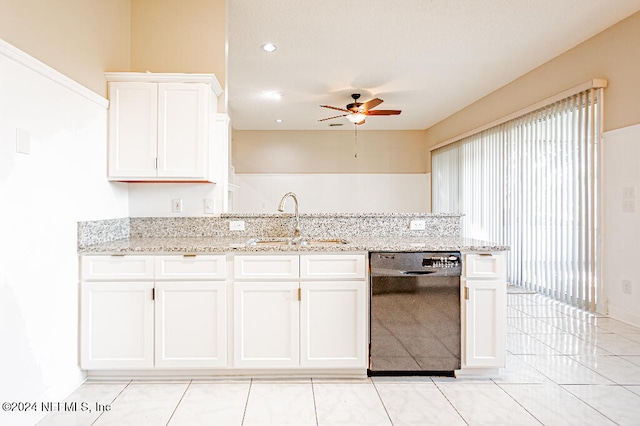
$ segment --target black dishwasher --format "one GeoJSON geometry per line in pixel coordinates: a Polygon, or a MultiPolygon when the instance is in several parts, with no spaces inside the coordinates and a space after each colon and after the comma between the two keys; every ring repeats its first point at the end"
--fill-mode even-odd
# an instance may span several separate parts
{"type": "Polygon", "coordinates": [[[368,372],[369,376],[394,375],[432,375],[453,376],[455,370],[461,367],[460,281],[461,269],[461,256],[459,252],[371,252],[370,257],[371,301],[370,318],[370,359],[368,372]]]}

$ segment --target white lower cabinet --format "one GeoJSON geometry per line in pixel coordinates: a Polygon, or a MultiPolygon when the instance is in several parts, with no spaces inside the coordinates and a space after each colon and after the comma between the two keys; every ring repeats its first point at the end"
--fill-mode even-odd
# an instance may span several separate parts
{"type": "Polygon", "coordinates": [[[155,366],[170,368],[205,368],[226,366],[227,336],[226,307],[226,282],[181,282],[157,282],[155,286],[155,366]]]}
{"type": "Polygon", "coordinates": [[[244,368],[286,368],[297,367],[299,363],[299,323],[298,282],[235,282],[234,287],[234,351],[235,355],[234,366],[244,368]]]}
{"type": "Polygon", "coordinates": [[[297,272],[289,275],[290,280],[271,281],[276,264],[292,263],[291,255],[240,255],[235,258],[236,272],[243,270],[242,265],[252,264],[251,281],[244,282],[236,276],[234,284],[234,367],[260,369],[265,368],[359,368],[365,370],[367,366],[367,291],[364,255],[337,254],[333,255],[299,255],[300,267],[287,268],[297,272]],[[322,265],[314,269],[313,279],[309,278],[308,265],[322,265]],[[347,265],[336,269],[331,265],[347,265]]]}
{"type": "Polygon", "coordinates": [[[82,306],[81,317],[81,365],[83,369],[129,369],[154,367],[153,341],[154,319],[153,282],[83,282],[81,302],[82,306]]]}
{"type": "Polygon", "coordinates": [[[366,322],[368,318],[366,309],[367,295],[365,282],[361,281],[301,282],[300,327],[300,367],[317,368],[326,368],[367,367],[367,351],[368,339],[366,322]]]}
{"type": "Polygon", "coordinates": [[[130,370],[156,368],[218,368],[227,366],[227,308],[226,275],[220,266],[225,264],[226,256],[222,255],[126,256],[84,256],[81,260],[82,267],[81,300],[81,367],[86,370],[130,370]],[[143,276],[145,281],[132,281],[143,276]],[[113,281],[101,281],[110,277],[113,281]]]}
{"type": "Polygon", "coordinates": [[[463,347],[462,368],[500,368],[505,367],[506,357],[506,290],[507,286],[504,253],[488,254],[466,254],[463,263],[464,271],[462,281],[463,290],[462,311],[463,339],[463,347]]]}
{"type": "Polygon", "coordinates": [[[506,285],[505,281],[492,281],[466,280],[466,285],[469,297],[466,301],[466,312],[465,325],[467,333],[466,337],[465,364],[469,367],[504,367],[506,354],[505,330],[506,324],[506,285]]]}
{"type": "Polygon", "coordinates": [[[236,370],[270,369],[293,371],[303,369],[366,371],[368,359],[368,288],[366,278],[366,258],[365,254],[273,255],[240,254],[233,256],[233,282],[228,281],[226,255],[159,255],[83,256],[81,262],[81,367],[86,370],[135,370],[224,369],[231,374],[236,370]]]}

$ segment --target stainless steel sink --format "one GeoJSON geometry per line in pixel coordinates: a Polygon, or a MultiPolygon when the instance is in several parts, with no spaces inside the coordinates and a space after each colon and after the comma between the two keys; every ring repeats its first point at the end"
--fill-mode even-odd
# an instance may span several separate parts
{"type": "Polygon", "coordinates": [[[341,239],[304,239],[300,241],[300,245],[337,245],[348,244],[349,242],[345,240],[341,239]]]}
{"type": "Polygon", "coordinates": [[[341,239],[315,239],[275,238],[255,238],[247,241],[246,244],[253,246],[281,246],[286,245],[291,246],[320,245],[335,245],[348,244],[348,241],[341,239]]]}

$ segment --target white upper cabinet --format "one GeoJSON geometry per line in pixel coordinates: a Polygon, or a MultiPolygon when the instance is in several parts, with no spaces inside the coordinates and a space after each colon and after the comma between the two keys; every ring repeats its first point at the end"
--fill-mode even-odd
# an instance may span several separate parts
{"type": "Polygon", "coordinates": [[[214,124],[209,122],[210,90],[208,84],[198,83],[160,83],[158,87],[158,163],[157,176],[165,178],[183,178],[204,179],[206,175],[206,157],[209,151],[207,134],[210,126],[214,124]]]}
{"type": "Polygon", "coordinates": [[[110,180],[121,181],[186,181],[207,182],[212,181],[212,173],[217,106],[217,98],[221,93],[221,89],[214,75],[163,74],[143,73],[108,73],[109,89],[109,136],[108,175],[110,180]]]}

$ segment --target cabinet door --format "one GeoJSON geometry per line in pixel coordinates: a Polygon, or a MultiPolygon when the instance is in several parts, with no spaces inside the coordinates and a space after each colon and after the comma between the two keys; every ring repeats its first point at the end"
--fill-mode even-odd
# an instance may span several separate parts
{"type": "Polygon", "coordinates": [[[110,179],[132,179],[156,176],[157,138],[157,84],[140,82],[111,82],[109,86],[109,150],[108,175],[110,179]]]}
{"type": "Polygon", "coordinates": [[[366,333],[366,321],[368,317],[366,311],[367,294],[365,281],[351,281],[339,282],[301,282],[301,316],[300,320],[301,334],[301,355],[300,366],[309,368],[322,367],[345,368],[356,367],[367,368],[367,349],[368,337],[366,333]]]}
{"type": "Polygon", "coordinates": [[[82,284],[81,325],[81,368],[86,369],[136,369],[153,367],[153,321],[154,303],[152,298],[153,282],[91,282],[82,284]]]}
{"type": "Polygon", "coordinates": [[[465,348],[464,366],[473,367],[504,367],[506,354],[506,285],[506,281],[472,280],[462,280],[467,288],[466,292],[468,296],[464,302],[465,348]]]}
{"type": "Polygon", "coordinates": [[[271,282],[267,283],[247,282],[235,282],[234,287],[234,366],[244,368],[290,368],[299,366],[299,319],[298,282],[271,282]]]}
{"type": "Polygon", "coordinates": [[[210,94],[210,86],[203,83],[159,83],[158,95],[158,177],[201,180],[206,179],[205,158],[209,153],[207,148],[210,94]]]}
{"type": "Polygon", "coordinates": [[[155,294],[155,366],[171,368],[175,367],[202,368],[226,366],[226,325],[226,282],[183,282],[157,282],[155,294]]]}

